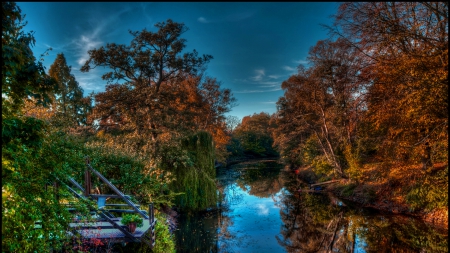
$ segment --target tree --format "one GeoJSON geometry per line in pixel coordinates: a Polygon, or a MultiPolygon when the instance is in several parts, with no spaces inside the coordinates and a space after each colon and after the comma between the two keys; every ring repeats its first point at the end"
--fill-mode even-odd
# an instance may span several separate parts
{"type": "Polygon", "coordinates": [[[54,62],[50,67],[49,72],[49,76],[55,79],[57,84],[57,88],[54,94],[54,98],[57,114],[62,116],[63,121],[71,121],[76,123],[77,125],[86,124],[86,114],[90,108],[90,100],[87,98],[83,98],[83,90],[80,86],[71,72],[71,67],[67,65],[67,63],[63,53],[59,53],[54,62]]]}
{"type": "MultiPolygon", "coordinates": [[[[109,82],[105,91],[95,94],[95,106],[89,122],[98,121],[98,129],[118,135],[127,135],[128,146],[135,150],[157,156],[159,144],[173,138],[191,135],[200,130],[205,130],[212,134],[218,151],[224,147],[228,140],[225,133],[224,114],[229,111],[235,101],[229,89],[220,89],[220,83],[212,78],[204,77],[201,73],[212,56],[206,55],[199,57],[196,51],[182,54],[186,41],[180,37],[187,29],[183,23],[176,23],[169,19],[154,26],[159,30],[155,32],[144,30],[140,32],[130,32],[134,37],[129,46],[112,44],[89,51],[90,57],[82,68],[83,73],[97,66],[107,67],[113,71],[103,74],[103,79],[109,82]]],[[[215,152],[219,155],[225,152],[215,152]]]]}
{"type": "Polygon", "coordinates": [[[242,123],[236,127],[233,136],[239,141],[242,146],[244,153],[249,155],[264,156],[275,156],[279,154],[272,148],[273,142],[271,130],[275,127],[270,124],[271,116],[267,113],[262,112],[258,114],[255,113],[251,116],[246,116],[242,119],[242,123]]]}
{"type": "Polygon", "coordinates": [[[19,7],[13,2],[3,2],[2,5],[2,95],[2,120],[5,116],[17,113],[26,98],[35,98],[40,104],[47,104],[50,102],[49,93],[53,90],[54,84],[50,78],[45,74],[45,69],[41,62],[37,62],[31,49],[35,42],[32,32],[26,33],[22,30],[26,23],[19,7]]]}
{"type": "Polygon", "coordinates": [[[317,160],[319,156],[323,157],[324,161],[334,168],[336,174],[343,175],[345,169],[354,155],[358,140],[358,127],[365,110],[365,91],[368,82],[360,72],[365,63],[359,52],[355,50],[345,40],[339,39],[335,41],[328,40],[320,41],[310,49],[308,59],[312,66],[307,69],[300,65],[297,75],[292,76],[281,84],[286,93],[278,102],[278,111],[275,118],[279,128],[275,131],[276,144],[289,161],[299,165],[313,163],[324,164],[317,160]]]}
{"type": "Polygon", "coordinates": [[[233,132],[239,124],[239,118],[237,116],[233,116],[231,115],[226,117],[227,129],[227,130],[230,134],[233,133],[233,132]]]}
{"type": "Polygon", "coordinates": [[[341,5],[335,19],[335,26],[330,28],[331,32],[349,41],[353,46],[365,55],[370,64],[363,70],[371,80],[371,85],[368,91],[368,118],[373,125],[375,131],[380,135],[378,152],[385,160],[401,162],[422,162],[426,168],[432,161],[443,161],[447,159],[448,139],[448,4],[443,2],[428,3],[410,2],[368,2],[364,3],[345,3],[341,5]]]}
{"type": "Polygon", "coordinates": [[[157,32],[143,31],[129,32],[134,37],[129,46],[112,43],[98,49],[88,51],[90,57],[81,69],[82,72],[87,72],[91,69],[100,66],[112,69],[101,77],[109,83],[105,92],[97,95],[96,100],[97,105],[94,111],[94,116],[100,118],[100,126],[107,124],[115,124],[128,125],[140,135],[150,132],[152,140],[156,142],[167,115],[171,112],[167,107],[173,100],[172,90],[178,88],[181,80],[185,79],[187,75],[196,75],[213,56],[207,55],[198,58],[198,53],[195,51],[181,55],[182,51],[185,47],[186,40],[179,37],[188,30],[183,23],[176,23],[169,19],[165,22],[156,23],[157,32]],[[112,95],[110,99],[105,97],[112,95]],[[114,83],[120,81],[124,83],[114,83]]]}
{"type": "Polygon", "coordinates": [[[46,75],[41,62],[37,62],[30,48],[34,43],[34,35],[21,31],[25,25],[20,9],[14,2],[3,2],[2,31],[2,250],[10,252],[46,252],[52,249],[60,249],[66,237],[66,230],[68,226],[69,214],[58,202],[57,195],[65,192],[51,191],[46,191],[47,185],[53,182],[58,178],[63,179],[67,174],[64,168],[70,167],[72,159],[63,160],[69,156],[65,151],[67,141],[59,135],[48,132],[44,121],[23,115],[21,111],[25,102],[36,101],[42,104],[48,104],[50,100],[49,94],[53,91],[54,85],[51,79],[46,75]],[[45,229],[36,229],[35,224],[38,220],[45,224],[45,229]]]}

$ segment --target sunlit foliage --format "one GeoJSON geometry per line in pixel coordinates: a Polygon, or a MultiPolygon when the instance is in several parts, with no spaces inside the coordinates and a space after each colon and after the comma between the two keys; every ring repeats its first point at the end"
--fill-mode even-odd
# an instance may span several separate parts
{"type": "Polygon", "coordinates": [[[262,112],[256,115],[256,113],[250,116],[245,116],[242,120],[241,124],[236,127],[233,132],[233,136],[236,140],[233,145],[229,147],[233,152],[243,152],[244,155],[258,157],[273,157],[278,155],[278,154],[273,147],[272,130],[275,126],[271,122],[271,116],[266,113],[262,112]],[[242,151],[235,150],[233,149],[241,149],[242,151]]]}

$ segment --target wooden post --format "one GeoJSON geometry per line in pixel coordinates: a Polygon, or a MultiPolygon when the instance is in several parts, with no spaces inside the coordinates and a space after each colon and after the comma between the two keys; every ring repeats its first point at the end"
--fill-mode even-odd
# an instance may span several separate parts
{"type": "MultiPolygon", "coordinates": [[[[88,198],[91,192],[91,174],[88,168],[87,170],[86,168],[85,173],[85,187],[84,196],[88,198]]],[[[85,158],[86,165],[89,166],[90,166],[90,159],[87,155],[85,158]]]]}
{"type": "Polygon", "coordinates": [[[91,192],[91,174],[89,170],[87,168],[85,171],[85,188],[84,195],[85,197],[89,197],[89,196],[91,192]]]}
{"type": "Polygon", "coordinates": [[[150,217],[149,221],[151,227],[152,226],[154,221],[154,214],[153,203],[150,203],[149,206],[149,213],[150,217]]]}

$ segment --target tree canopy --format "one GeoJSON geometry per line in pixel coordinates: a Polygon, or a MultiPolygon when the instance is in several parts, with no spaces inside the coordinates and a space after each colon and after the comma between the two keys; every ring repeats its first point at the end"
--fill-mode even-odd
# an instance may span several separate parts
{"type": "Polygon", "coordinates": [[[118,45],[113,43],[88,52],[90,57],[81,69],[84,73],[98,66],[106,67],[112,71],[103,74],[103,79],[109,83],[105,92],[101,92],[95,95],[95,107],[90,121],[98,120],[98,129],[111,132],[134,134],[142,140],[148,138],[146,142],[138,141],[133,144],[137,149],[147,146],[144,150],[151,150],[155,152],[159,143],[169,138],[189,135],[199,130],[206,130],[212,134],[217,145],[224,146],[227,141],[225,132],[225,113],[229,111],[235,100],[230,90],[220,88],[220,84],[216,79],[202,76],[202,72],[213,56],[207,55],[199,56],[195,50],[191,52],[183,53],[187,41],[180,36],[188,29],[183,23],[176,23],[169,19],[165,22],[156,23],[157,32],[147,30],[130,32],[134,37],[129,45],[118,45]]]}

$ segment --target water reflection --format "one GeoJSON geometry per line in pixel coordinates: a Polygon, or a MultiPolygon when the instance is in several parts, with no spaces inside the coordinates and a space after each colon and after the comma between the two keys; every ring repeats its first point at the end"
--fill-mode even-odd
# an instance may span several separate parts
{"type": "Polygon", "coordinates": [[[218,204],[219,209],[213,211],[181,216],[179,220],[179,229],[176,233],[178,252],[348,252],[447,252],[448,242],[448,231],[437,230],[413,218],[404,216],[382,215],[372,210],[364,209],[326,194],[313,194],[296,191],[301,187],[306,187],[305,183],[299,180],[295,174],[283,170],[282,165],[275,162],[261,162],[235,165],[230,170],[217,170],[218,190],[221,200],[218,204]]]}

